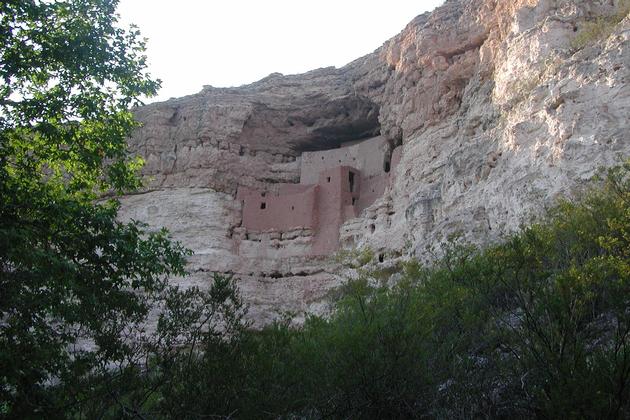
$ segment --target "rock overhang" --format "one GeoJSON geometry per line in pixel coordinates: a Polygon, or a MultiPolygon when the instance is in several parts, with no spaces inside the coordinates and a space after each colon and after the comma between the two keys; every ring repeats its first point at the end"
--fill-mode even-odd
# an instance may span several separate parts
{"type": "Polygon", "coordinates": [[[404,153],[392,153],[391,163],[400,161],[395,182],[388,186],[375,179],[361,179],[360,214],[345,221],[340,230],[340,244],[345,247],[370,247],[380,254],[423,257],[428,245],[438,244],[447,234],[464,231],[466,239],[477,243],[495,240],[553,202],[550,198],[571,190],[598,166],[611,166],[620,154],[629,152],[628,132],[628,18],[610,38],[574,55],[569,48],[575,21],[612,8],[612,2],[579,2],[575,0],[451,0],[432,14],[419,17],[379,50],[340,69],[328,68],[293,76],[274,75],[248,86],[231,89],[208,88],[199,94],[142,108],[136,112],[145,124],[132,139],[132,149],[147,158],[145,173],[152,178],[150,188],[156,190],[133,200],[136,211],[143,215],[150,201],[159,211],[144,220],[169,227],[199,255],[195,257],[205,271],[194,272],[200,282],[213,270],[236,274],[258,320],[270,320],[272,310],[317,311],[328,290],[336,284],[337,266],[328,258],[311,254],[313,229],[255,233],[238,245],[243,230],[240,205],[234,198],[238,184],[257,190],[279,190],[281,185],[300,183],[300,162],[305,153],[316,153],[379,132],[392,147],[403,143],[404,153]],[[196,200],[188,191],[204,187],[208,200],[196,200]],[[546,71],[550,58],[561,59],[555,71],[546,71]],[[535,76],[539,81],[530,92],[521,88],[535,76]],[[547,22],[564,23],[559,30],[548,31],[547,22]],[[531,55],[531,45],[551,47],[531,55]],[[513,25],[526,19],[528,26],[513,25]],[[548,103],[557,104],[551,113],[548,103]]]}

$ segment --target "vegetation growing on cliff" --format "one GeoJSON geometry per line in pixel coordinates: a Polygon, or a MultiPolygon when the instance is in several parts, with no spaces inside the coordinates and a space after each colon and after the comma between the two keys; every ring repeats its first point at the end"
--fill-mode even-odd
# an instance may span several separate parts
{"type": "MultiPolygon", "coordinates": [[[[630,409],[630,162],[609,171],[605,178],[578,200],[560,202],[541,222],[526,228],[501,244],[482,250],[452,243],[444,257],[430,268],[411,261],[402,266],[395,286],[384,287],[381,276],[364,271],[361,277],[342,287],[331,318],[310,317],[301,328],[291,328],[286,320],[257,332],[249,329],[242,317],[243,308],[233,283],[223,281],[221,311],[228,326],[224,333],[200,333],[189,347],[170,358],[155,357],[151,371],[134,370],[111,390],[118,399],[90,399],[79,405],[85,417],[121,417],[133,413],[150,418],[283,418],[288,417],[331,418],[628,418],[630,409]]],[[[95,377],[91,383],[95,390],[104,385],[95,377]]]]}
{"type": "Polygon", "coordinates": [[[618,0],[616,11],[612,16],[599,16],[589,21],[583,23],[572,43],[573,49],[578,50],[583,48],[592,43],[605,38],[611,35],[615,28],[630,12],[630,0],[618,0]]]}
{"type": "MultiPolygon", "coordinates": [[[[151,94],[157,86],[144,72],[143,44],[136,33],[117,30],[113,16],[116,0],[47,1],[10,0],[0,3],[0,327],[0,416],[16,418],[247,418],[320,417],[531,418],[629,418],[630,409],[630,163],[611,170],[600,184],[575,202],[562,201],[545,220],[484,251],[454,243],[444,257],[429,268],[412,261],[403,266],[393,287],[382,286],[385,271],[366,272],[340,290],[331,318],[310,317],[300,329],[282,321],[261,331],[252,331],[244,318],[246,310],[233,280],[216,275],[208,293],[171,287],[164,277],[183,273],[185,250],[164,232],[147,232],[145,225],[116,221],[117,201],[95,202],[104,193],[117,193],[138,187],[136,173],[139,163],[126,153],[125,139],[134,124],[128,109],[140,95],[151,94]],[[155,331],[145,330],[150,315],[158,319],[155,331]]],[[[358,266],[364,266],[372,253],[356,255],[358,266]]]]}
{"type": "Polygon", "coordinates": [[[99,380],[97,395],[81,385],[95,376],[102,379],[138,373],[148,357],[164,357],[193,332],[198,320],[193,315],[205,316],[216,301],[196,291],[181,292],[168,283],[166,276],[183,274],[187,251],[170,239],[166,231],[149,232],[138,222],[122,223],[116,219],[119,203],[114,199],[96,202],[105,192],[112,195],[137,188],[140,183],[136,174],[141,162],[128,155],[126,140],[135,123],[129,109],[143,95],[152,95],[159,85],[145,73],[144,43],[135,29],[126,31],[116,26],[116,0],[7,0],[0,2],[0,415],[15,418],[55,418],[79,413],[84,399],[96,398],[116,401],[116,391],[107,388],[107,381],[99,380]],[[146,331],[146,323],[151,311],[161,311],[170,321],[161,323],[153,334],[146,331]],[[187,308],[173,313],[173,305],[187,308]]]}

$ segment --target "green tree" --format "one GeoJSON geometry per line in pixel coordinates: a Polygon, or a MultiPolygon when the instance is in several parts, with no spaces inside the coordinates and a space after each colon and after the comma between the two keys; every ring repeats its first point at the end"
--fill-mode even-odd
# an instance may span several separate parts
{"type": "Polygon", "coordinates": [[[66,384],[65,403],[72,404],[73,384],[86,375],[111,370],[113,365],[130,366],[138,355],[138,343],[146,343],[148,335],[142,328],[151,308],[178,292],[167,284],[167,276],[184,274],[186,250],[170,240],[167,231],[149,232],[139,222],[123,223],[116,220],[119,204],[115,199],[101,200],[140,187],[137,172],[143,162],[128,155],[126,139],[136,124],[129,109],[139,103],[139,97],[153,95],[160,84],[146,73],[145,44],[135,27],[125,30],[117,26],[116,0],[5,0],[0,3],[0,413],[14,417],[41,414],[53,415],[64,410],[49,392],[55,384],[66,384]]]}

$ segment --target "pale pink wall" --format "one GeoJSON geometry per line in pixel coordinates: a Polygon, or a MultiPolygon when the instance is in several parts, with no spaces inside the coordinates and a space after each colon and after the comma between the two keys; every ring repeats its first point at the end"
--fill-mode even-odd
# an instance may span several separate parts
{"type": "Polygon", "coordinates": [[[300,182],[302,184],[313,184],[317,183],[321,175],[324,171],[328,171],[341,166],[356,166],[356,156],[352,147],[342,147],[342,148],[313,152],[302,152],[300,182]]]}
{"type": "MultiPolygon", "coordinates": [[[[312,255],[327,255],[337,250],[339,246],[339,231],[342,224],[347,220],[355,217],[382,195],[393,178],[396,167],[400,160],[402,149],[398,146],[391,154],[389,174],[384,172],[384,165],[386,154],[382,149],[382,139],[326,152],[313,152],[306,160],[309,179],[313,177],[313,171],[318,170],[316,178],[309,184],[284,184],[279,186],[276,193],[264,193],[244,187],[238,187],[237,199],[243,201],[243,227],[253,231],[278,230],[282,231],[300,227],[312,228],[315,232],[312,250],[312,255]],[[370,172],[366,174],[359,170],[347,165],[337,165],[331,168],[325,167],[331,163],[327,159],[347,160],[353,157],[348,151],[362,145],[367,150],[371,150],[371,158],[362,158],[361,163],[370,167],[370,172]],[[350,186],[350,173],[354,175],[352,192],[350,186]],[[318,158],[317,164],[308,164],[313,157],[318,158]],[[265,208],[261,209],[261,203],[265,203],[265,208]],[[322,155],[324,163],[319,164],[322,155]]],[[[306,169],[303,162],[302,170],[306,169]]]]}
{"type": "Polygon", "coordinates": [[[357,214],[375,202],[379,198],[382,196],[395,175],[395,170],[400,161],[402,151],[402,147],[398,146],[392,151],[390,163],[390,172],[386,173],[384,172],[376,176],[362,177],[360,196],[356,208],[357,214]]]}
{"type": "Polygon", "coordinates": [[[391,170],[392,173],[394,169],[399,163],[401,158],[402,152],[402,146],[398,146],[393,150],[391,160],[391,164],[392,172],[391,170]]]}
{"type": "Polygon", "coordinates": [[[384,173],[384,158],[389,149],[389,145],[385,138],[379,136],[379,137],[364,141],[356,145],[358,157],[357,158],[358,164],[353,166],[360,170],[364,177],[370,177],[380,175],[384,173]]]}
{"type": "Polygon", "coordinates": [[[314,185],[291,184],[281,184],[278,188],[278,195],[282,195],[297,194],[305,192],[310,189],[314,185]]]}
{"type": "Polygon", "coordinates": [[[274,195],[269,193],[265,194],[240,187],[236,197],[243,202],[243,213],[242,226],[249,230],[256,231],[263,231],[272,229],[281,230],[287,230],[300,227],[311,228],[316,228],[314,213],[317,196],[317,186],[310,186],[306,191],[288,195],[274,195]],[[260,208],[263,203],[265,208],[260,208]]]}
{"type": "Polygon", "coordinates": [[[389,174],[385,173],[378,176],[374,176],[366,179],[362,179],[360,195],[357,205],[357,212],[359,213],[364,209],[374,203],[378,198],[382,196],[389,182],[389,174]]]}
{"type": "Polygon", "coordinates": [[[318,227],[313,246],[313,255],[327,255],[338,249],[339,243],[339,230],[341,226],[350,215],[356,216],[355,207],[360,194],[361,178],[359,171],[346,165],[321,172],[319,178],[319,187],[317,202],[316,214],[318,227]],[[352,192],[350,191],[349,172],[354,173],[354,187],[352,192]],[[353,206],[353,197],[356,201],[353,206]]]}
{"type": "Polygon", "coordinates": [[[382,174],[383,170],[384,157],[388,150],[389,146],[386,140],[382,137],[378,136],[355,144],[345,146],[340,148],[314,152],[303,152],[301,158],[301,168],[300,183],[307,185],[317,183],[321,172],[341,166],[347,166],[355,168],[366,176],[372,176],[382,174]]]}

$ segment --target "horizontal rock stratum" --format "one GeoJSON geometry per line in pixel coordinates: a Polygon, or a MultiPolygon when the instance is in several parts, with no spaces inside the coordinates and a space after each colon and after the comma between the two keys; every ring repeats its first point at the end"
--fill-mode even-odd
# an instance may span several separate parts
{"type": "Polygon", "coordinates": [[[337,250],[371,248],[384,266],[401,257],[428,259],[427,246],[436,245],[455,232],[478,245],[494,241],[531,219],[561,196],[570,195],[602,166],[609,166],[630,155],[630,17],[608,18],[619,13],[618,1],[546,0],[451,0],[432,12],[418,16],[397,36],[372,53],[341,68],[326,68],[291,76],[273,74],[258,82],[237,88],[204,87],[201,93],[136,109],[136,116],[143,124],[130,141],[132,151],[145,158],[146,191],[123,198],[122,217],[142,220],[156,227],[165,226],[194,253],[190,260],[190,278],[176,280],[185,285],[207,286],[214,272],[234,274],[251,307],[250,316],[260,326],[289,311],[299,319],[307,312],[325,312],[327,293],[341,281],[337,250]],[[576,39],[593,21],[611,26],[599,37],[594,37],[578,47],[576,39]],[[287,210],[266,214],[264,224],[247,222],[268,202],[253,194],[259,194],[287,210]],[[313,156],[340,158],[327,167],[315,163],[313,156]],[[341,180],[337,190],[325,185],[337,173],[341,180]],[[257,211],[242,211],[252,196],[256,200],[257,211]],[[335,241],[317,251],[318,236],[335,241]],[[301,202],[300,216],[289,213],[293,202],[301,202]],[[354,170],[357,179],[347,179],[354,170]]]}

